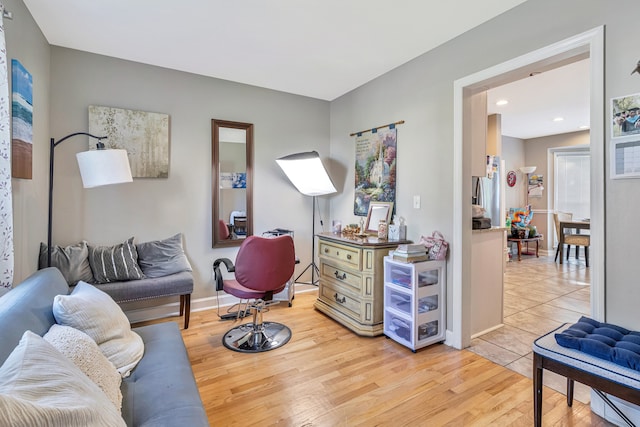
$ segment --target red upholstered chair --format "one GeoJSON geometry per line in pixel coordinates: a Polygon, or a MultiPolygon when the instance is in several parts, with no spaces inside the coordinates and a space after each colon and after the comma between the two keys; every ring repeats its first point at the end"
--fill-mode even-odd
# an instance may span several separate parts
{"type": "Polygon", "coordinates": [[[229,228],[225,222],[223,221],[225,220],[220,219],[219,222],[219,232],[220,238],[221,240],[225,240],[230,238],[230,233],[229,228]]]}
{"type": "Polygon", "coordinates": [[[293,238],[287,234],[273,238],[267,238],[256,236],[249,236],[242,243],[236,257],[235,266],[228,258],[221,258],[216,260],[213,265],[217,290],[223,290],[227,293],[241,299],[254,300],[248,306],[253,312],[253,322],[237,326],[226,333],[223,339],[223,345],[233,350],[245,352],[259,352],[271,350],[287,343],[291,336],[291,330],[286,326],[278,323],[262,321],[262,310],[273,303],[272,298],[274,294],[282,291],[294,273],[295,257],[293,238]],[[235,273],[235,279],[223,279],[220,269],[221,264],[225,265],[227,271],[235,273]]]}

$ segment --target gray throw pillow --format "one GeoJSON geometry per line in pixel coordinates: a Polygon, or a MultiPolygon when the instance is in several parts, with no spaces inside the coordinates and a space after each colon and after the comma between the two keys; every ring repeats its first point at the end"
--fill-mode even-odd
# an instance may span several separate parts
{"type": "MultiPolygon", "coordinates": [[[[77,284],[78,281],[83,281],[89,283],[93,283],[94,279],[88,258],[89,253],[88,249],[88,245],[86,241],[82,241],[76,244],[64,247],[58,246],[52,246],[51,261],[51,266],[59,269],[65,278],[68,284],[72,286],[77,284]]],[[[39,269],[47,268],[47,245],[42,242],[40,246],[39,263],[39,269]]]]}
{"type": "Polygon", "coordinates": [[[182,234],[179,233],[164,240],[148,242],[137,244],[138,262],[142,270],[146,277],[153,278],[165,276],[184,271],[192,271],[192,268],[183,250],[182,241],[182,234]]]}
{"type": "Polygon", "coordinates": [[[89,262],[95,279],[97,283],[104,283],[142,279],[145,277],[138,264],[138,257],[136,247],[133,243],[133,237],[120,244],[113,246],[93,246],[89,245],[89,262]]]}

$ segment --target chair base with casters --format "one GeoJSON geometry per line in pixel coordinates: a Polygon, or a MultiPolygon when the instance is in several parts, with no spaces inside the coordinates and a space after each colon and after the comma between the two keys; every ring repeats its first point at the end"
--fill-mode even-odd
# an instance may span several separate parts
{"type": "Polygon", "coordinates": [[[251,300],[246,309],[238,311],[238,317],[250,309],[253,315],[253,322],[234,327],[225,334],[222,340],[225,347],[235,351],[251,353],[263,352],[277,348],[285,344],[291,339],[292,333],[287,326],[274,322],[263,322],[263,314],[270,306],[279,302],[273,300],[273,295],[283,291],[292,278],[295,262],[295,254],[292,237],[287,235],[273,238],[251,236],[244,240],[237,255],[235,265],[227,258],[217,259],[213,265],[217,290],[221,290],[242,300],[251,300]],[[227,270],[235,275],[234,279],[223,279],[220,268],[224,264],[227,270]]]}
{"type": "Polygon", "coordinates": [[[252,353],[268,351],[279,347],[287,343],[290,339],[292,335],[291,330],[285,325],[275,322],[262,322],[262,316],[263,310],[270,304],[259,298],[248,307],[253,310],[253,322],[237,326],[228,331],[223,338],[223,342],[224,346],[232,350],[242,352],[252,353]]]}

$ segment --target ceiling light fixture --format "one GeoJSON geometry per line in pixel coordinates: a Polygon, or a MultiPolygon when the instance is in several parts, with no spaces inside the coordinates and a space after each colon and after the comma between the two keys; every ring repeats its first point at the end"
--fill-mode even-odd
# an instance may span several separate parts
{"type": "Polygon", "coordinates": [[[503,106],[508,104],[509,102],[509,101],[505,99],[500,99],[502,100],[498,100],[496,103],[497,106],[503,106]]]}
{"type": "Polygon", "coordinates": [[[557,117],[552,120],[555,122],[559,122],[564,121],[564,118],[562,117],[557,117]]]}

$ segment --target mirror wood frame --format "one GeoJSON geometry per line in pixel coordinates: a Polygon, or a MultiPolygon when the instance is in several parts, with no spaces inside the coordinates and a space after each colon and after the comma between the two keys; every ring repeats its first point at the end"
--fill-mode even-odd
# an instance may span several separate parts
{"type": "Polygon", "coordinates": [[[244,130],[246,131],[246,205],[247,237],[253,234],[252,190],[253,188],[253,124],[214,119],[212,119],[212,248],[240,246],[244,239],[222,239],[220,235],[218,224],[220,219],[220,184],[219,180],[220,176],[219,163],[220,154],[219,150],[220,140],[220,128],[230,128],[244,130]]]}

